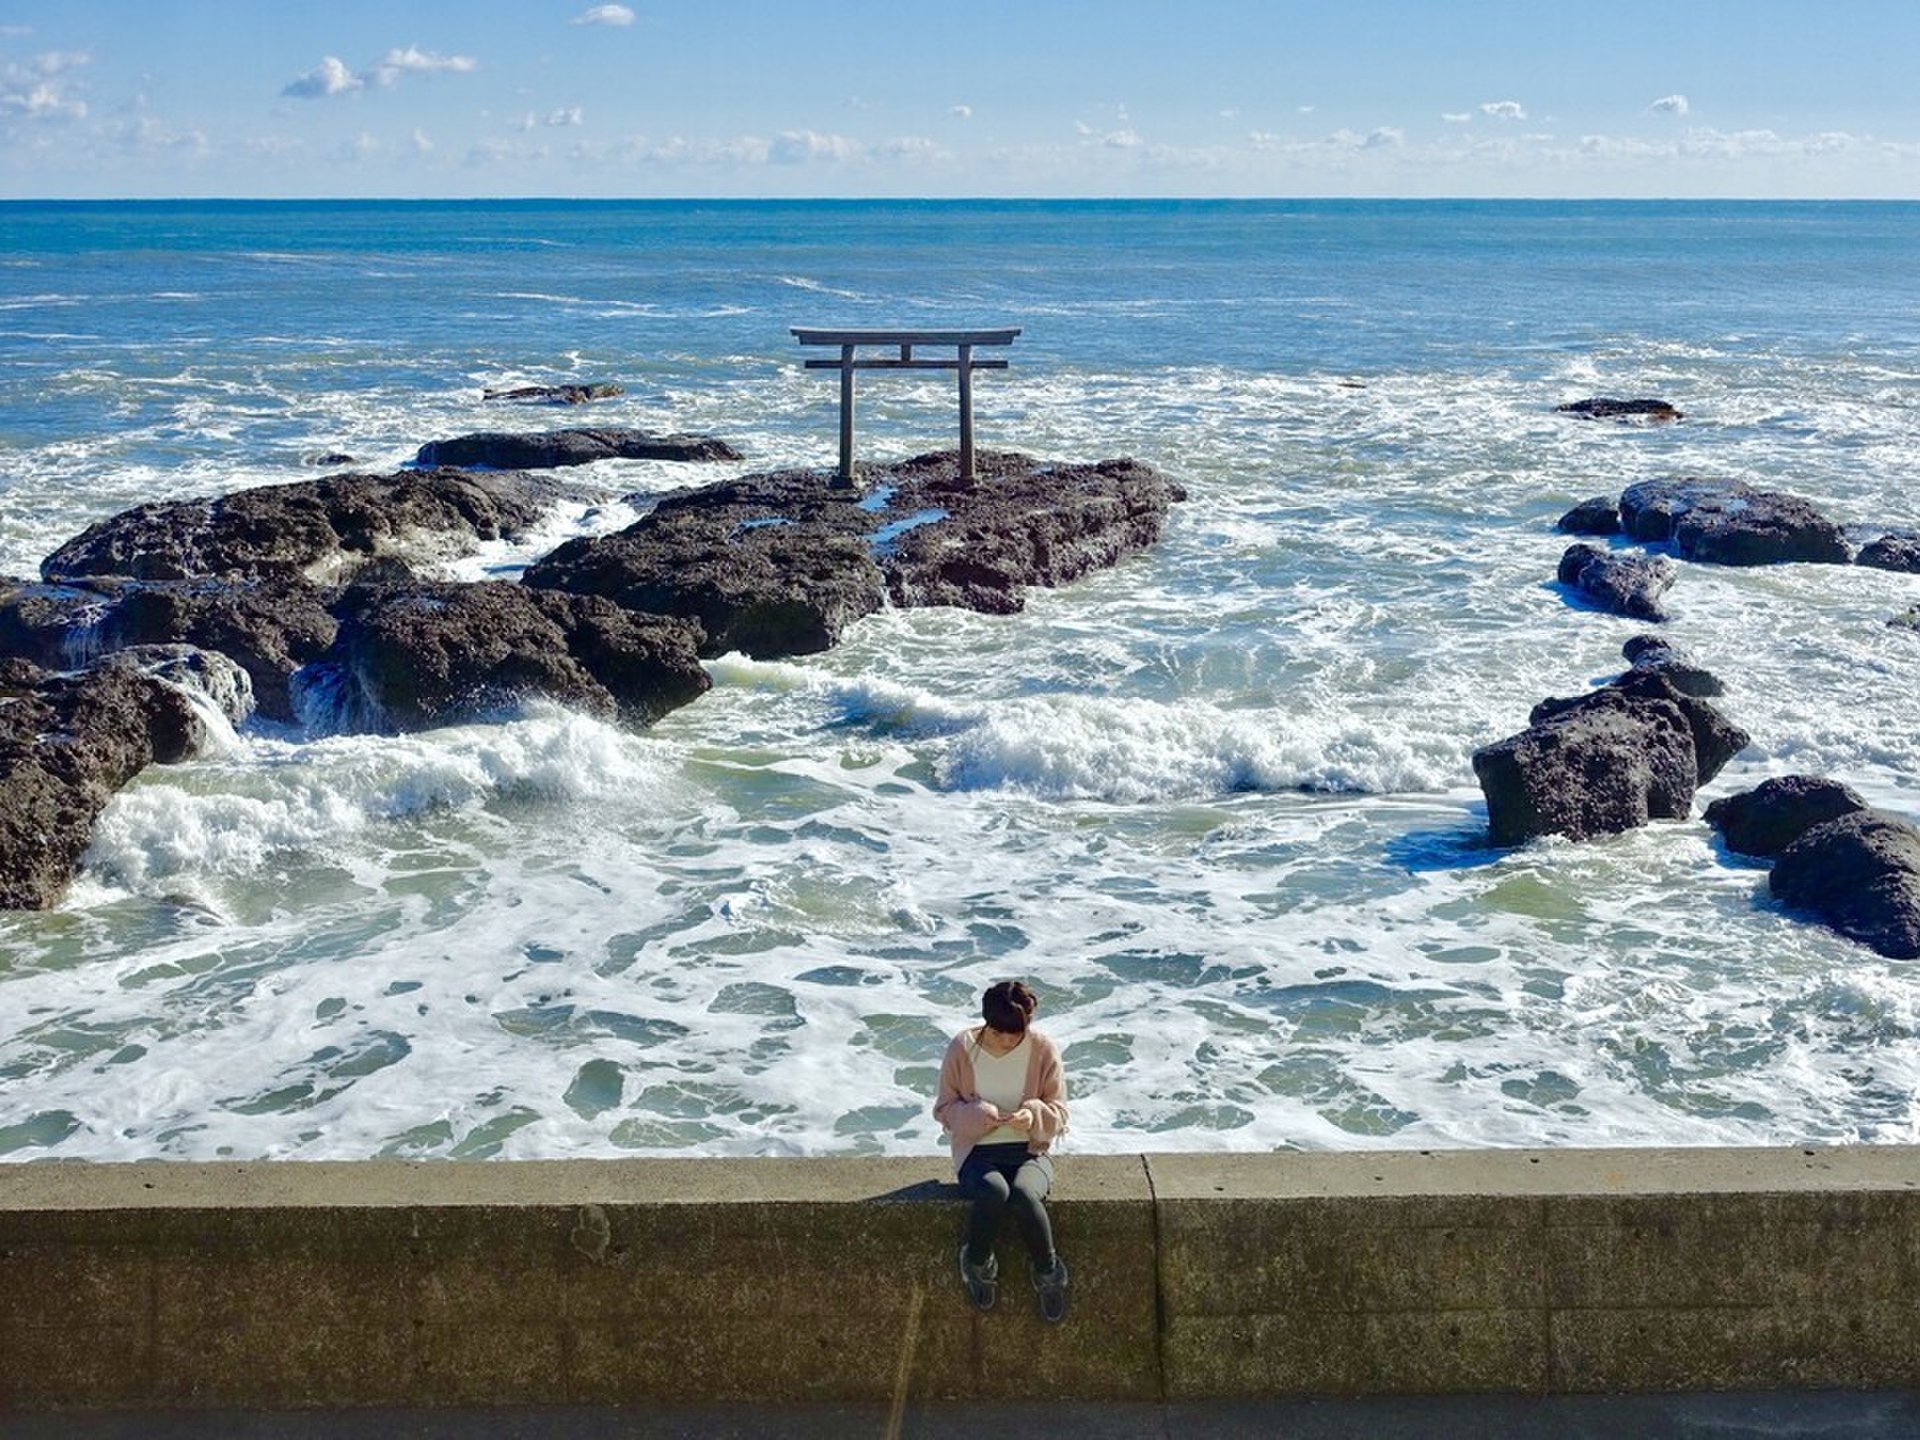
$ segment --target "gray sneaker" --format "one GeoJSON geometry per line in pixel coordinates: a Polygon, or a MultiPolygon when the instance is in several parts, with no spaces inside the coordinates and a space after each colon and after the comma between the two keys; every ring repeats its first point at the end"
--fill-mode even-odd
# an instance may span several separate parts
{"type": "Polygon", "coordinates": [[[1064,1259],[1056,1255],[1051,1269],[1045,1272],[1035,1272],[1032,1278],[1041,1318],[1048,1323],[1059,1323],[1066,1317],[1068,1306],[1068,1270],[1064,1259]]]}
{"type": "Polygon", "coordinates": [[[958,1258],[961,1279],[973,1306],[983,1312],[991,1309],[997,1297],[998,1263],[997,1256],[990,1254],[984,1265],[975,1265],[968,1260],[965,1242],[959,1246],[958,1258]]]}

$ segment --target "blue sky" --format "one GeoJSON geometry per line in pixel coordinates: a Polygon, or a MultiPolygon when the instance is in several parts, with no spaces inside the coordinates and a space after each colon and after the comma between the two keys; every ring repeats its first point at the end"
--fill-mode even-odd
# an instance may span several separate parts
{"type": "Polygon", "coordinates": [[[391,0],[8,0],[0,9],[0,196],[1204,196],[1208,195],[1920,197],[1920,0],[1834,0],[1823,8],[1765,0],[1608,4],[1290,0],[970,0],[962,6],[852,0],[708,0],[704,3],[391,0]]]}

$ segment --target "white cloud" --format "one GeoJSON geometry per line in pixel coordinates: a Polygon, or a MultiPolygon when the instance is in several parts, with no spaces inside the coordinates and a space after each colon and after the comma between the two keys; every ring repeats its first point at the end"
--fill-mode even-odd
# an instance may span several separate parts
{"type": "Polygon", "coordinates": [[[582,106],[558,108],[548,114],[544,122],[547,127],[577,127],[584,124],[584,114],[582,106]]]}
{"type": "Polygon", "coordinates": [[[633,9],[621,4],[602,4],[590,8],[570,22],[576,26],[594,26],[627,27],[634,23],[636,17],[633,9]]]}
{"type": "Polygon", "coordinates": [[[1399,147],[1405,143],[1405,132],[1399,128],[1382,126],[1363,134],[1347,129],[1336,130],[1323,143],[1327,146],[1340,149],[1373,150],[1399,147]]]}
{"type": "Polygon", "coordinates": [[[0,114],[19,116],[31,120],[80,119],[87,115],[86,101],[69,97],[58,84],[47,82],[17,84],[10,80],[0,79],[0,114]]]}
{"type": "Polygon", "coordinates": [[[1471,112],[1442,112],[1440,117],[1442,121],[1451,124],[1469,124],[1473,118],[1471,112]]]}
{"type": "Polygon", "coordinates": [[[859,149],[858,143],[846,137],[807,130],[781,132],[768,147],[768,158],[772,163],[792,165],[814,162],[837,162],[852,158],[859,149]]]}
{"type": "Polygon", "coordinates": [[[1309,115],[1315,112],[1317,107],[1312,104],[1304,104],[1297,107],[1297,113],[1304,115],[1309,115]]]}
{"type": "Polygon", "coordinates": [[[929,161],[951,159],[951,155],[930,138],[907,136],[889,139],[880,146],[880,153],[890,158],[918,161],[929,161]]]}
{"type": "Polygon", "coordinates": [[[1527,112],[1520,102],[1510,100],[1483,103],[1478,107],[1480,112],[1494,118],[1505,120],[1523,120],[1527,118],[1527,112]]]}
{"type": "Polygon", "coordinates": [[[416,128],[412,134],[411,141],[416,154],[424,156],[432,153],[436,147],[434,142],[422,128],[416,128]]]}
{"type": "Polygon", "coordinates": [[[1675,93],[1652,101],[1647,108],[1651,112],[1685,116],[1690,112],[1690,104],[1686,95],[1675,93]]]}
{"type": "Polygon", "coordinates": [[[972,106],[965,104],[955,104],[947,111],[950,116],[963,120],[971,119],[973,113],[972,106]]]}
{"type": "Polygon", "coordinates": [[[298,98],[323,98],[363,90],[366,84],[365,79],[354,73],[336,56],[328,55],[314,68],[288,83],[280,93],[284,96],[298,98]]]}
{"type": "Polygon", "coordinates": [[[478,67],[474,57],[458,55],[441,55],[410,46],[403,49],[390,49],[380,62],[370,71],[370,77],[383,87],[392,87],[404,74],[470,73],[478,67]]]}

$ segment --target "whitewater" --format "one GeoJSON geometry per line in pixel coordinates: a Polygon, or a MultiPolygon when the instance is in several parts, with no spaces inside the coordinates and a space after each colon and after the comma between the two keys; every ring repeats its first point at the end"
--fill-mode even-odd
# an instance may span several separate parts
{"type": "MultiPolygon", "coordinates": [[[[946,610],[882,611],[819,657],[711,661],[712,691],[643,732],[536,702],[496,721],[396,737],[249,721],[191,763],[150,769],[109,804],[76,885],[53,911],[0,914],[0,1158],[175,1159],[937,1153],[929,1105],[942,1046],[995,978],[1026,978],[1066,1059],[1077,1151],[1920,1141],[1920,989],[1912,963],[1885,960],[1773,905],[1763,867],[1729,856],[1698,817],[1592,842],[1489,849],[1470,754],[1523,726],[1531,705],[1618,674],[1622,642],[1648,627],[1576,605],[1553,582],[1566,508],[1640,480],[1697,473],[1806,495],[1861,539],[1920,523],[1920,207],[1900,205],[985,202],[0,205],[0,575],[23,576],[84,525],[133,504],[314,477],[330,452],[385,472],[427,441],[473,430],[602,424],[719,434],[748,457],[716,468],[616,460],[564,473],[589,490],[531,535],[447,562],[447,576],[508,578],[568,536],[620,529],[665,489],[834,457],[836,385],[804,370],[789,325],[1021,325],[1010,368],[975,385],[980,443],[1068,461],[1135,455],[1187,487],[1159,547],[1000,617],[946,610]],[[1687,414],[1672,427],[1589,424],[1553,408],[1590,395],[1665,397],[1687,414]],[[618,380],[625,396],[566,411],[483,403],[483,387],[618,380]]],[[[1724,711],[1754,737],[1696,804],[1790,771],[1832,775],[1893,812],[1920,819],[1920,637],[1884,623],[1920,600],[1920,579],[1861,567],[1682,568],[1664,634],[1727,682],[1724,711]]],[[[953,444],[953,395],[940,381],[880,377],[861,392],[861,456],[887,460],[953,444]]]]}

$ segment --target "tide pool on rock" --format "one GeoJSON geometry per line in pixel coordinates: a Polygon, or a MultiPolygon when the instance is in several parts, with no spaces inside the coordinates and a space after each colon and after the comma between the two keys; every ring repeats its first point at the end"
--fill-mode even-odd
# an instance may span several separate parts
{"type": "MultiPolygon", "coordinates": [[[[424,580],[508,581],[570,539],[617,534],[690,481],[834,463],[834,397],[796,366],[792,324],[1020,323],[1020,366],[976,397],[981,441],[1051,457],[1133,456],[1186,487],[1155,546],[1001,615],[945,608],[875,610],[811,656],[708,658],[709,692],[644,729],[539,704],[509,721],[367,737],[256,719],[227,748],[143,774],[104,808],[78,882],[55,910],[0,918],[0,1124],[11,1158],[936,1152],[927,1104],[940,1044],[992,978],[1030,977],[1070,1066],[1079,1150],[1916,1139],[1920,1014],[1907,970],[1775,903],[1762,864],[1727,857],[1696,812],[1779,773],[1829,775],[1890,815],[1920,814],[1920,641],[1884,620],[1920,604],[1913,574],[1863,565],[1681,566],[1661,635],[1726,682],[1716,706],[1753,739],[1677,818],[1612,837],[1492,849],[1471,753],[1522,728],[1539,699],[1591,691],[1646,623],[1569,606],[1553,582],[1568,507],[1649,480],[1715,475],[1809,500],[1856,544],[1920,528],[1920,295],[1913,206],[1413,204],[573,205],[0,206],[1,575],[29,576],[64,541],[119,510],[314,478],[307,456],[350,453],[369,474],[399,471],[423,442],[553,415],[482,400],[483,389],[619,378],[628,393],[592,402],[594,425],[724,436],[747,461],[604,460],[543,476],[569,489],[535,520],[433,558],[424,580]],[[1587,424],[1554,408],[1587,396],[1663,396],[1687,416],[1673,425],[1587,424]]],[[[952,442],[952,395],[940,386],[863,392],[860,455],[891,464],[952,442]]]]}

